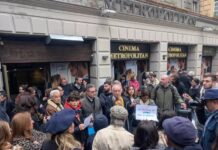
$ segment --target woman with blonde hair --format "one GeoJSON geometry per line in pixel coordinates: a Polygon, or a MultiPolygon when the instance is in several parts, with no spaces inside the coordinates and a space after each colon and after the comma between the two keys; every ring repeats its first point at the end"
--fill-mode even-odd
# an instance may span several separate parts
{"type": "Polygon", "coordinates": [[[15,115],[12,119],[11,123],[12,133],[12,144],[15,145],[17,144],[23,147],[24,150],[39,150],[41,147],[43,142],[46,138],[46,136],[44,133],[34,130],[33,129],[33,121],[29,112],[22,112],[15,114],[15,115]]]}
{"type": "Polygon", "coordinates": [[[10,128],[8,123],[4,121],[0,121],[0,150],[10,150],[12,146],[11,146],[10,142],[11,138],[10,128]]]}
{"type": "Polygon", "coordinates": [[[74,130],[74,123],[73,123],[76,116],[75,111],[71,109],[64,109],[54,114],[50,119],[45,126],[46,132],[50,133],[51,135],[51,139],[43,143],[42,148],[41,150],[81,150],[82,148],[81,144],[77,141],[74,138],[72,134],[73,134],[74,130]]]}

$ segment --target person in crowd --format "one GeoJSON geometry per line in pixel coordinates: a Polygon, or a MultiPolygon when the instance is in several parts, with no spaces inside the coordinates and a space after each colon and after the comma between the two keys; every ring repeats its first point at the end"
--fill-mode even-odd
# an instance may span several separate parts
{"type": "Polygon", "coordinates": [[[163,75],[161,76],[161,80],[159,84],[154,88],[152,92],[151,99],[153,99],[158,107],[158,111],[161,112],[165,110],[173,110],[175,106],[179,104],[182,108],[186,108],[186,105],[180,96],[177,90],[174,86],[169,83],[169,77],[167,75],[163,75]]]}
{"type": "Polygon", "coordinates": [[[84,131],[85,127],[83,123],[83,118],[81,113],[81,109],[80,94],[76,91],[74,91],[70,93],[70,95],[67,100],[64,106],[67,109],[71,109],[75,111],[76,115],[74,119],[74,121],[75,129],[73,134],[76,140],[77,140],[81,143],[84,144],[85,142],[84,131]]]}
{"type": "Polygon", "coordinates": [[[196,129],[194,127],[192,123],[189,119],[183,117],[175,116],[176,117],[169,118],[165,120],[164,119],[163,126],[166,137],[167,145],[173,149],[171,150],[203,150],[200,144],[197,144],[195,143],[197,135],[196,129]]]}
{"type": "Polygon", "coordinates": [[[39,106],[37,105],[35,97],[33,97],[33,96],[29,94],[24,94],[26,95],[21,95],[19,99],[20,99],[18,104],[16,105],[15,109],[15,113],[22,112],[26,111],[30,113],[33,121],[34,121],[34,129],[39,130],[43,129],[41,128],[43,123],[43,114],[39,112],[39,106]]]}
{"type": "Polygon", "coordinates": [[[83,88],[86,89],[86,85],[89,83],[89,79],[87,78],[83,78],[82,83],[83,88]]]}
{"type": "MultiPolygon", "coordinates": [[[[61,86],[57,86],[59,87],[55,88],[55,90],[59,90],[60,91],[61,101],[62,104],[65,104],[66,99],[64,99],[64,91],[62,87],[61,86]]],[[[53,90],[54,90],[54,89],[53,88],[53,90]]]]}
{"type": "Polygon", "coordinates": [[[56,87],[60,86],[61,82],[61,75],[60,74],[56,74],[52,76],[51,77],[51,85],[47,86],[50,88],[58,88],[56,87]]]}
{"type": "Polygon", "coordinates": [[[205,124],[202,137],[201,143],[203,147],[203,149],[207,150],[211,150],[212,148],[212,144],[215,140],[216,136],[216,132],[218,131],[218,89],[207,89],[205,92],[203,99],[203,102],[207,108],[210,114],[205,124]]]}
{"type": "Polygon", "coordinates": [[[133,86],[135,90],[135,91],[137,95],[140,90],[140,85],[138,81],[137,82],[135,75],[136,77],[135,73],[132,73],[131,78],[130,76],[129,86],[133,86]]]}
{"type": "Polygon", "coordinates": [[[195,100],[196,98],[200,98],[200,88],[201,90],[200,80],[197,78],[193,78],[191,82],[191,86],[189,90],[189,94],[192,99],[195,100]]]}
{"type": "Polygon", "coordinates": [[[112,96],[112,87],[111,82],[107,81],[105,81],[104,84],[104,92],[100,94],[100,97],[99,98],[101,103],[102,109],[103,114],[108,118],[109,121],[110,119],[110,109],[113,105],[112,98],[113,94],[112,96]]]}
{"type": "Polygon", "coordinates": [[[212,150],[217,150],[218,148],[218,129],[216,132],[216,138],[213,143],[212,146],[212,150]]]}
{"type": "Polygon", "coordinates": [[[102,114],[102,109],[100,101],[98,97],[96,97],[96,89],[95,85],[91,84],[88,84],[86,88],[86,95],[81,101],[81,107],[82,113],[84,118],[90,115],[91,113],[95,117],[96,114],[102,114]]]}
{"type": "Polygon", "coordinates": [[[76,91],[80,93],[82,95],[85,89],[84,88],[82,84],[82,82],[83,78],[81,77],[76,77],[75,80],[75,82],[72,86],[71,92],[72,91],[76,91]]]}
{"type": "Polygon", "coordinates": [[[0,121],[0,134],[1,132],[0,137],[0,149],[3,150],[11,150],[12,148],[12,146],[10,142],[11,138],[10,128],[8,122],[2,121],[0,121]]]}
{"type": "MultiPolygon", "coordinates": [[[[182,72],[177,74],[179,74],[179,78],[180,82],[182,82],[184,85],[186,90],[189,91],[189,90],[191,86],[191,84],[192,76],[190,76],[188,75],[187,71],[180,71],[182,72]]],[[[191,75],[191,73],[189,74],[191,75]]]]}
{"type": "Polygon", "coordinates": [[[46,132],[51,134],[51,138],[50,139],[43,142],[41,150],[82,150],[82,148],[81,144],[77,141],[75,139],[72,134],[74,133],[74,120],[76,116],[76,114],[74,110],[70,109],[64,109],[54,114],[46,124],[45,127],[46,132]]]}
{"type": "Polygon", "coordinates": [[[54,113],[63,110],[61,109],[65,109],[64,108],[61,103],[61,95],[59,90],[52,90],[50,93],[50,98],[47,103],[46,110],[47,115],[50,116],[54,114],[54,113]]]}
{"type": "Polygon", "coordinates": [[[163,124],[164,120],[171,118],[175,116],[176,116],[176,112],[171,110],[167,110],[163,111],[160,115],[160,116],[158,124],[158,128],[159,140],[159,144],[164,146],[166,148],[168,147],[165,137],[163,129],[163,124]]]}
{"type": "Polygon", "coordinates": [[[179,75],[177,74],[171,74],[170,76],[170,80],[173,86],[175,86],[180,96],[181,96],[186,93],[188,93],[188,92],[185,87],[185,86],[179,79],[179,75]]]}
{"type": "Polygon", "coordinates": [[[203,96],[206,89],[217,88],[216,85],[216,76],[210,73],[208,73],[204,75],[203,80],[203,85],[200,92],[200,97],[202,97],[203,96]]]}
{"type": "Polygon", "coordinates": [[[37,103],[38,107],[41,103],[39,98],[36,94],[38,93],[36,93],[36,89],[33,87],[28,87],[27,90],[28,93],[34,98],[36,103],[37,103]]]}
{"type": "Polygon", "coordinates": [[[214,86],[218,87],[218,72],[215,73],[216,79],[216,85],[214,86]]]}
{"type": "Polygon", "coordinates": [[[92,150],[92,146],[94,138],[97,132],[102,129],[107,127],[108,125],[108,120],[106,116],[102,114],[98,114],[98,116],[97,114],[94,120],[93,125],[95,132],[96,133],[88,137],[87,141],[84,148],[86,150],[92,150]]]}
{"type": "MultiPolygon", "coordinates": [[[[99,87],[97,96],[100,97],[101,93],[105,92],[104,91],[104,84],[103,84],[99,87]]],[[[112,78],[108,77],[109,78],[106,78],[105,82],[109,82],[112,83],[112,78]]]]}
{"type": "Polygon", "coordinates": [[[61,76],[61,84],[60,85],[64,91],[63,95],[63,99],[65,99],[66,100],[70,94],[71,92],[71,84],[68,83],[67,79],[63,76],[61,76]]]}
{"type": "Polygon", "coordinates": [[[27,93],[28,85],[23,85],[25,84],[19,86],[19,93],[16,97],[15,100],[15,104],[17,104],[19,100],[19,97],[24,94],[27,93]]]}
{"type": "Polygon", "coordinates": [[[47,105],[47,101],[49,100],[50,94],[50,93],[52,90],[53,89],[49,88],[45,90],[45,94],[43,98],[42,99],[42,104],[41,108],[43,105],[44,112],[47,105]]]}
{"type": "Polygon", "coordinates": [[[29,112],[22,112],[15,114],[15,115],[12,119],[11,123],[12,135],[12,143],[13,145],[17,145],[17,144],[23,147],[24,150],[40,150],[41,147],[43,142],[46,138],[46,136],[44,133],[37,131],[33,129],[33,121],[29,112]]]}
{"type": "Polygon", "coordinates": [[[128,111],[128,115],[127,126],[128,131],[133,132],[133,126],[134,128],[136,123],[135,116],[135,108],[138,103],[139,105],[139,99],[137,99],[136,93],[134,87],[132,86],[128,86],[126,91],[126,95],[125,102],[126,100],[126,104],[125,108],[126,107],[128,111]]]}
{"type": "Polygon", "coordinates": [[[148,77],[145,82],[144,87],[145,89],[149,89],[148,90],[151,95],[152,90],[159,84],[159,80],[156,78],[156,74],[152,72],[151,71],[148,75],[148,77]]]}
{"type": "Polygon", "coordinates": [[[148,89],[144,89],[142,90],[141,91],[141,100],[140,98],[139,104],[144,105],[156,105],[154,101],[154,99],[153,101],[150,97],[150,94],[148,89]]]}
{"type": "Polygon", "coordinates": [[[159,138],[157,129],[154,122],[150,121],[143,121],[139,123],[137,127],[136,132],[134,136],[134,142],[132,150],[146,150],[150,149],[155,150],[153,149],[160,150],[164,150],[164,148],[163,146],[158,144],[159,138]]]}
{"type": "Polygon", "coordinates": [[[111,120],[110,125],[107,127],[98,131],[96,135],[95,136],[93,143],[92,150],[126,150],[130,149],[133,144],[133,135],[124,129],[123,127],[125,124],[126,119],[127,121],[128,116],[128,112],[124,107],[120,106],[113,106],[111,109],[111,114],[110,112],[111,120]]]}
{"type": "Polygon", "coordinates": [[[120,82],[118,81],[119,82],[114,81],[114,84],[112,86],[112,92],[113,96],[112,99],[113,105],[117,105],[125,107],[126,105],[125,97],[123,96],[122,95],[122,86],[120,82]]]}
{"type": "Polygon", "coordinates": [[[126,79],[126,75],[124,74],[123,74],[120,79],[119,81],[121,82],[123,89],[124,89],[129,85],[129,81],[126,79]]]}
{"type": "Polygon", "coordinates": [[[6,99],[7,99],[5,91],[0,91],[0,120],[1,120],[5,121],[9,123],[10,121],[10,119],[7,113],[7,103],[6,99]]]}

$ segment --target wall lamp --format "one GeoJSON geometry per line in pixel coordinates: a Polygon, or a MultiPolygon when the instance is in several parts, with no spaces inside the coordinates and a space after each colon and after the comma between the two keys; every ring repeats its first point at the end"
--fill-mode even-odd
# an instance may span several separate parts
{"type": "Polygon", "coordinates": [[[103,61],[104,60],[107,60],[108,58],[108,56],[102,56],[103,61]]]}
{"type": "Polygon", "coordinates": [[[165,60],[167,59],[167,55],[162,55],[162,59],[165,60]]]}
{"type": "Polygon", "coordinates": [[[116,11],[111,9],[109,9],[101,8],[101,16],[106,17],[110,17],[114,15],[115,13],[116,15],[116,11]]]}

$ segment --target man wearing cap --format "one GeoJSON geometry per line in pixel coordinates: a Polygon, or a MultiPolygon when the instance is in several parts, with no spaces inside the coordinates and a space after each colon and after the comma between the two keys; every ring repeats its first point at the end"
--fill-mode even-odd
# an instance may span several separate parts
{"type": "Polygon", "coordinates": [[[6,95],[5,91],[0,91],[0,120],[7,121],[5,122],[10,122],[10,119],[6,111],[6,107],[7,109],[6,105],[7,101],[6,103],[6,95]]]}
{"type": "Polygon", "coordinates": [[[123,127],[128,116],[128,112],[127,111],[124,107],[116,105],[111,108],[110,118],[111,118],[110,122],[110,126],[99,131],[97,133],[94,139],[92,150],[129,150],[133,144],[133,135],[124,129],[123,127]]]}
{"type": "Polygon", "coordinates": [[[218,89],[210,89],[206,90],[202,101],[206,106],[209,112],[211,113],[205,124],[203,132],[203,137],[202,135],[201,143],[203,147],[203,149],[208,150],[212,149],[211,147],[216,137],[216,132],[218,129],[218,89]]]}
{"type": "Polygon", "coordinates": [[[202,146],[201,148],[200,144],[196,144],[195,142],[197,135],[197,134],[196,130],[193,125],[189,119],[182,117],[176,116],[165,120],[163,123],[164,133],[165,131],[167,145],[171,148],[174,148],[171,150],[202,150],[202,146]]]}

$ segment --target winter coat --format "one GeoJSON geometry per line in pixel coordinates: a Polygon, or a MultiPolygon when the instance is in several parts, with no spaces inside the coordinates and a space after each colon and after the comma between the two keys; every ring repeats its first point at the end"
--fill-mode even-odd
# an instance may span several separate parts
{"type": "Polygon", "coordinates": [[[102,114],[102,109],[100,101],[98,97],[95,97],[93,101],[91,101],[86,95],[81,101],[81,106],[82,114],[84,118],[88,116],[93,113],[94,117],[96,114],[100,114],[98,113],[102,114]]]}
{"type": "Polygon", "coordinates": [[[207,150],[211,150],[212,143],[213,143],[216,137],[216,131],[218,131],[218,110],[214,111],[216,112],[213,112],[207,120],[204,127],[203,135],[201,140],[201,144],[203,148],[203,149],[207,150]]]}
{"type": "Polygon", "coordinates": [[[28,139],[24,137],[17,137],[13,138],[12,143],[14,145],[19,145],[19,146],[23,147],[24,150],[40,150],[43,142],[47,137],[46,138],[46,134],[43,133],[35,130],[33,130],[32,135],[32,140],[28,139]],[[36,141],[39,143],[34,143],[34,141],[36,141]]]}
{"type": "Polygon", "coordinates": [[[10,121],[10,119],[6,111],[7,111],[6,108],[7,110],[6,103],[7,103],[5,99],[4,101],[0,102],[0,120],[1,120],[5,121],[9,123],[10,121]]]}
{"type": "Polygon", "coordinates": [[[111,93],[101,93],[99,98],[101,103],[102,109],[103,114],[108,118],[109,121],[110,119],[110,109],[113,105],[113,101],[112,100],[113,94],[111,93]]]}
{"type": "Polygon", "coordinates": [[[63,104],[57,104],[50,99],[50,101],[49,99],[46,107],[46,111],[47,115],[51,115],[50,116],[59,111],[63,110],[65,108],[61,105],[63,104]]]}
{"type": "Polygon", "coordinates": [[[158,107],[158,111],[160,112],[166,110],[173,110],[175,105],[178,104],[182,103],[184,102],[180,96],[177,90],[174,86],[170,84],[166,87],[165,87],[160,84],[154,88],[151,95],[151,99],[153,99],[158,107]]]}
{"type": "Polygon", "coordinates": [[[130,150],[132,145],[133,145],[134,140],[133,139],[133,135],[127,131],[122,127],[116,127],[112,125],[109,126],[97,132],[97,133],[94,139],[93,143],[92,150],[130,150]]]}

